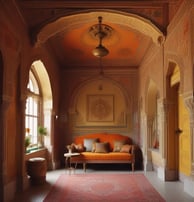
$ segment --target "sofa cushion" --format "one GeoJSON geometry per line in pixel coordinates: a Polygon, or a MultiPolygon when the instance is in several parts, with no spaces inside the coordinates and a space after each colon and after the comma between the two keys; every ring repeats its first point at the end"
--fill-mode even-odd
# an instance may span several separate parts
{"type": "Polygon", "coordinates": [[[121,148],[120,152],[130,153],[132,148],[132,145],[126,144],[124,144],[121,148]]]}
{"type": "Polygon", "coordinates": [[[113,151],[114,146],[114,142],[116,141],[125,140],[125,144],[132,144],[132,139],[129,137],[124,135],[118,134],[101,133],[98,133],[94,134],[89,134],[81,135],[74,137],[74,143],[77,144],[83,144],[84,146],[84,139],[98,138],[98,142],[109,142],[110,150],[111,151],[113,151]]]}
{"type": "Polygon", "coordinates": [[[100,153],[108,153],[110,149],[109,148],[109,143],[107,142],[101,143],[99,142],[95,142],[93,146],[93,152],[100,153]]]}
{"type": "Polygon", "coordinates": [[[121,149],[123,145],[124,145],[126,141],[124,140],[120,140],[118,141],[114,141],[114,145],[113,152],[120,152],[121,149]]]}
{"type": "Polygon", "coordinates": [[[90,151],[91,152],[93,147],[93,143],[98,142],[98,139],[96,138],[86,138],[85,140],[84,138],[84,143],[85,151],[90,151]]]}

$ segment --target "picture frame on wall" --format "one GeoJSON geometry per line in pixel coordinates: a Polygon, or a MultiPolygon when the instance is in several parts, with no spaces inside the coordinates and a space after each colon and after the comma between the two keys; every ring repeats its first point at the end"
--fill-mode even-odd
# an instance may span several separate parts
{"type": "Polygon", "coordinates": [[[114,95],[88,95],[87,98],[87,121],[90,122],[106,122],[111,123],[109,122],[114,122],[114,95]]]}

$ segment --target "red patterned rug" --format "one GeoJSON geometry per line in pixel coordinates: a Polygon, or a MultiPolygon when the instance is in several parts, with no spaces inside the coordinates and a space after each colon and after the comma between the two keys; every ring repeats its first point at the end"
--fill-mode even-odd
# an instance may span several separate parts
{"type": "Polygon", "coordinates": [[[142,174],[109,174],[101,173],[95,174],[89,173],[87,174],[74,174],[70,175],[66,174],[61,175],[44,200],[44,202],[81,202],[79,201],[88,202],[86,201],[95,202],[99,202],[97,201],[104,202],[163,202],[165,201],[149,182],[146,177],[142,174]]]}

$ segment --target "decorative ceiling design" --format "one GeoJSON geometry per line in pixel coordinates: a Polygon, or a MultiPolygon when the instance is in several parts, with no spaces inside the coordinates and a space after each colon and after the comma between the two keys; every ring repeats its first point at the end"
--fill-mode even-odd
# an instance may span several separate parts
{"type": "Polygon", "coordinates": [[[103,66],[107,68],[138,68],[149,49],[153,44],[160,45],[162,39],[163,41],[168,23],[169,10],[169,6],[175,5],[176,6],[180,0],[168,0],[154,1],[150,0],[122,1],[64,1],[60,0],[56,1],[52,0],[48,1],[34,0],[18,0],[18,6],[21,12],[21,15],[28,26],[33,44],[44,45],[50,50],[60,67],[66,69],[95,68],[99,68],[99,59],[93,56],[92,51],[96,46],[98,42],[89,32],[90,28],[97,23],[98,16],[103,16],[103,23],[104,23],[113,29],[111,36],[103,40],[103,45],[109,50],[109,54],[103,58],[103,66]]]}

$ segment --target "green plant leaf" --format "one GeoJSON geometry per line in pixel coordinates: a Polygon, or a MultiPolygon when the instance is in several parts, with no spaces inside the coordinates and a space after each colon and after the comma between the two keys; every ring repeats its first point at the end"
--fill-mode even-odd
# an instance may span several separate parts
{"type": "Polygon", "coordinates": [[[47,135],[47,128],[43,127],[44,126],[40,126],[39,125],[38,130],[39,135],[47,135]]]}

